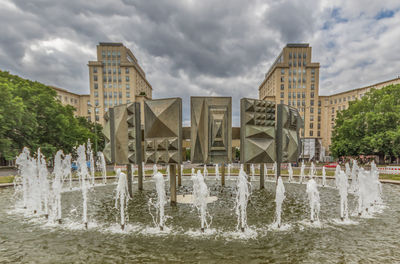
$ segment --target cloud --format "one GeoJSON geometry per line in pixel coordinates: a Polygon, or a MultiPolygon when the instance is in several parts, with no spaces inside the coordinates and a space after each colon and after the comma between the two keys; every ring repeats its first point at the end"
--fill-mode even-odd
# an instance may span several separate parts
{"type": "Polygon", "coordinates": [[[61,1],[43,0],[39,1],[9,0],[0,0],[0,22],[3,26],[0,38],[0,68],[21,76],[81,93],[88,93],[89,87],[87,62],[96,59],[96,44],[103,41],[123,42],[136,56],[154,90],[153,96],[158,98],[178,96],[183,98],[183,106],[185,125],[190,121],[190,95],[233,96],[233,125],[239,125],[239,100],[243,97],[258,98],[258,87],[263,80],[265,74],[287,42],[308,42],[313,48],[313,61],[320,62],[320,94],[326,94],[347,90],[391,78],[400,74],[400,48],[397,42],[400,37],[400,3],[396,1],[356,1],[278,0],[189,1],[115,0],[81,1],[77,0],[61,1]]]}

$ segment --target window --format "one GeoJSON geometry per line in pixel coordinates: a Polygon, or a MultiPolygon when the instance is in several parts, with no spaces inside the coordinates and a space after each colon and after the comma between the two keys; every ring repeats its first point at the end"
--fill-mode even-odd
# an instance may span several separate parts
{"type": "Polygon", "coordinates": [[[318,137],[320,137],[320,131],[317,132],[318,137]]]}
{"type": "Polygon", "coordinates": [[[291,77],[288,78],[289,83],[291,83],[291,77]]]}
{"type": "Polygon", "coordinates": [[[104,92],[104,98],[107,98],[107,92],[104,92]]]}
{"type": "Polygon", "coordinates": [[[305,98],[305,92],[302,92],[302,98],[305,98]]]}
{"type": "Polygon", "coordinates": [[[313,67],[311,70],[311,74],[314,75],[315,73],[315,69],[313,67]]]}
{"type": "Polygon", "coordinates": [[[281,90],[284,90],[284,84],[281,84],[281,90]]]}
{"type": "Polygon", "coordinates": [[[129,74],[129,68],[126,68],[125,71],[126,74],[129,74]]]}
{"type": "Polygon", "coordinates": [[[289,55],[289,59],[293,58],[292,57],[292,52],[290,52],[289,55]]]}
{"type": "Polygon", "coordinates": [[[306,65],[306,61],[304,59],[303,64],[304,68],[306,65]]]}
{"type": "Polygon", "coordinates": [[[119,104],[122,104],[122,99],[120,99],[119,102],[119,104]]]}
{"type": "Polygon", "coordinates": [[[102,58],[105,58],[106,56],[106,52],[104,51],[102,51],[102,58]]]}
{"type": "Polygon", "coordinates": [[[118,76],[118,82],[122,82],[121,76],[118,76]]]}
{"type": "Polygon", "coordinates": [[[335,108],[333,107],[331,109],[333,115],[335,111],[335,108]]]}
{"type": "Polygon", "coordinates": [[[339,103],[341,103],[342,99],[340,97],[339,99],[339,103]]]}
{"type": "Polygon", "coordinates": [[[118,57],[122,56],[121,55],[120,51],[118,51],[117,54],[118,57]]]}
{"type": "Polygon", "coordinates": [[[284,76],[281,76],[281,82],[284,82],[284,76]]]}
{"type": "Polygon", "coordinates": [[[295,100],[296,96],[296,93],[294,91],[293,93],[293,97],[295,100]]]}
{"type": "Polygon", "coordinates": [[[104,66],[102,71],[104,75],[105,73],[106,75],[106,68],[104,66]]]}
{"type": "Polygon", "coordinates": [[[336,100],[335,98],[334,103],[337,104],[337,99],[336,100]]]}
{"type": "Polygon", "coordinates": [[[95,106],[98,106],[99,105],[99,101],[97,100],[95,100],[95,106]]]}
{"type": "Polygon", "coordinates": [[[293,66],[296,67],[297,67],[297,65],[296,61],[293,61],[293,66]]]}
{"type": "Polygon", "coordinates": [[[129,81],[129,76],[126,76],[126,81],[129,81]]]}
{"type": "Polygon", "coordinates": [[[346,102],[346,97],[344,97],[343,100],[343,102],[346,102]]]}
{"type": "Polygon", "coordinates": [[[131,103],[131,100],[127,100],[127,104],[131,103]]]}
{"type": "Polygon", "coordinates": [[[315,90],[315,88],[314,84],[311,84],[311,90],[315,90]]]}
{"type": "Polygon", "coordinates": [[[290,60],[289,62],[289,67],[293,66],[292,65],[292,62],[290,60]]]}
{"type": "Polygon", "coordinates": [[[285,69],[281,69],[281,74],[285,74],[285,69]]]}
{"type": "Polygon", "coordinates": [[[111,74],[111,68],[108,68],[108,74],[111,74]]]}
{"type": "Polygon", "coordinates": [[[342,110],[341,109],[341,106],[338,106],[338,111],[342,110]]]}
{"type": "Polygon", "coordinates": [[[301,98],[300,92],[297,93],[297,98],[301,98]]]}
{"type": "Polygon", "coordinates": [[[310,123],[310,127],[309,125],[310,129],[313,129],[313,123],[310,123]]]}
{"type": "Polygon", "coordinates": [[[112,92],[109,92],[109,98],[112,98],[112,92]]]}
{"type": "Polygon", "coordinates": [[[94,67],[93,69],[93,73],[97,73],[97,67],[94,67]]]}
{"type": "Polygon", "coordinates": [[[113,82],[116,82],[117,80],[116,76],[113,76],[113,82]]]}
{"type": "Polygon", "coordinates": [[[284,92],[281,92],[280,97],[280,98],[284,98],[284,92]]]}
{"type": "Polygon", "coordinates": [[[117,92],[114,92],[114,98],[117,98],[117,92]]]}
{"type": "Polygon", "coordinates": [[[116,74],[116,68],[114,66],[113,70],[113,74],[116,74]]]}
{"type": "Polygon", "coordinates": [[[130,86],[127,82],[126,87],[126,89],[130,89],[130,86]]]}
{"type": "Polygon", "coordinates": [[[289,100],[291,97],[291,93],[289,91],[288,96],[289,100]]]}
{"type": "Polygon", "coordinates": [[[313,82],[315,82],[315,77],[313,75],[311,78],[312,83],[313,82]]]}
{"type": "Polygon", "coordinates": [[[109,102],[109,106],[112,107],[113,106],[113,102],[110,98],[109,102]]]}
{"type": "Polygon", "coordinates": [[[306,52],[303,53],[303,57],[305,60],[306,56],[306,52]]]}
{"type": "Polygon", "coordinates": [[[314,92],[311,92],[310,94],[311,98],[314,98],[314,92]]]}
{"type": "Polygon", "coordinates": [[[314,108],[311,107],[310,109],[310,113],[314,113],[314,108]]]}
{"type": "Polygon", "coordinates": [[[98,79],[97,75],[92,76],[94,77],[94,81],[98,81],[98,79]]]}
{"type": "Polygon", "coordinates": [[[296,53],[294,51],[293,56],[293,58],[296,58],[296,53]]]}
{"type": "Polygon", "coordinates": [[[314,100],[310,100],[310,105],[313,106],[314,106],[314,100]]]}
{"type": "Polygon", "coordinates": [[[108,82],[111,82],[112,81],[112,77],[110,76],[108,76],[108,82]]]}
{"type": "Polygon", "coordinates": [[[305,106],[305,100],[302,100],[302,106],[305,106]]]}
{"type": "Polygon", "coordinates": [[[107,53],[107,57],[110,57],[111,56],[111,52],[109,50],[107,53]]]}
{"type": "Polygon", "coordinates": [[[96,92],[98,91],[94,92],[94,97],[98,97],[98,92],[96,92]]]}
{"type": "Polygon", "coordinates": [[[310,117],[310,121],[314,121],[314,116],[312,114],[310,117]]]}
{"type": "Polygon", "coordinates": [[[282,100],[280,100],[280,104],[284,104],[284,101],[282,100]]]}
{"type": "Polygon", "coordinates": [[[94,85],[94,89],[98,89],[98,83],[95,83],[94,85]]]}
{"type": "MultiPolygon", "coordinates": [[[[104,106],[106,106],[107,108],[108,104],[108,103],[106,99],[104,102],[104,106]]],[[[107,111],[107,110],[106,109],[106,111],[107,111]]]]}
{"type": "Polygon", "coordinates": [[[289,69],[289,75],[293,74],[292,73],[291,69],[289,69]]]}
{"type": "Polygon", "coordinates": [[[126,92],[126,97],[129,98],[130,98],[130,92],[126,92]]]}
{"type": "Polygon", "coordinates": [[[320,123],[318,123],[317,127],[319,130],[321,126],[320,123]]]}
{"type": "Polygon", "coordinates": [[[119,92],[119,98],[122,98],[122,92],[119,92]]]}
{"type": "Polygon", "coordinates": [[[99,116],[97,114],[95,117],[96,121],[99,121],[99,116]]]}
{"type": "Polygon", "coordinates": [[[321,108],[318,108],[318,114],[321,114],[321,108]]]}
{"type": "Polygon", "coordinates": [[[118,100],[119,99],[115,98],[114,103],[114,105],[118,105],[118,100]]]}
{"type": "Polygon", "coordinates": [[[309,131],[309,135],[312,136],[313,136],[313,131],[311,131],[313,130],[309,131]]]}

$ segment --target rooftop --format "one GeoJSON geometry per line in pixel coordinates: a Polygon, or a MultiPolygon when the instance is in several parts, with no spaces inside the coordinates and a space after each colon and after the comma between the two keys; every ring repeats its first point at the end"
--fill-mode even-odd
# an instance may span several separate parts
{"type": "Polygon", "coordinates": [[[308,48],[309,46],[309,44],[307,43],[288,43],[286,46],[286,47],[291,48],[308,48]]]}

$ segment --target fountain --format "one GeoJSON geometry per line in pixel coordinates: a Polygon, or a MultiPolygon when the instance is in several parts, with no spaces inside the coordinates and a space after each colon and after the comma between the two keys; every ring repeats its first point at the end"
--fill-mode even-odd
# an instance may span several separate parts
{"type": "Polygon", "coordinates": [[[293,171],[291,163],[289,163],[288,166],[288,171],[289,177],[288,179],[289,183],[293,181],[293,171]]]}
{"type": "Polygon", "coordinates": [[[207,166],[208,165],[204,164],[203,173],[205,180],[207,178],[208,174],[207,166]]]}
{"type": "Polygon", "coordinates": [[[44,157],[41,153],[39,147],[38,152],[37,163],[38,175],[39,185],[38,183],[40,199],[40,204],[39,208],[41,208],[44,213],[45,217],[48,218],[49,214],[49,209],[50,191],[49,189],[50,187],[48,179],[48,174],[47,165],[46,161],[44,157]]]}
{"type": "Polygon", "coordinates": [[[163,231],[164,229],[166,217],[165,215],[164,208],[167,203],[167,199],[165,191],[165,186],[164,179],[163,175],[159,172],[157,172],[157,167],[155,164],[153,168],[154,172],[153,179],[154,179],[156,188],[157,195],[157,199],[156,202],[153,202],[151,197],[149,200],[149,211],[152,217],[154,225],[155,224],[158,228],[159,226],[160,231],[163,231]],[[156,215],[154,216],[151,212],[151,206],[155,207],[156,211],[156,215]]]}
{"type": "Polygon", "coordinates": [[[61,196],[62,189],[64,174],[65,174],[65,170],[62,158],[63,154],[62,150],[60,150],[56,153],[54,161],[54,169],[53,173],[55,177],[54,178],[52,185],[52,193],[53,199],[52,197],[53,205],[53,215],[51,218],[57,220],[60,225],[62,221],[61,219],[62,217],[61,196]]]}
{"type": "Polygon", "coordinates": [[[264,162],[264,175],[267,180],[268,177],[268,169],[266,164],[264,162]]]}
{"type": "Polygon", "coordinates": [[[121,230],[124,230],[125,226],[126,218],[125,212],[127,208],[129,197],[128,183],[127,176],[126,174],[121,172],[121,169],[118,168],[116,172],[116,173],[118,180],[116,191],[115,200],[115,208],[118,209],[118,200],[120,203],[119,209],[120,213],[120,220],[121,230]]]}
{"type": "Polygon", "coordinates": [[[310,208],[310,220],[312,224],[315,221],[319,221],[320,201],[319,193],[318,191],[317,184],[313,178],[311,178],[307,183],[306,191],[308,196],[310,208]]]}
{"type": "Polygon", "coordinates": [[[32,193],[30,189],[31,187],[32,189],[32,176],[29,175],[33,175],[33,170],[34,168],[32,163],[32,159],[30,156],[30,152],[28,148],[24,147],[23,150],[16,160],[16,164],[19,169],[19,174],[18,181],[20,178],[21,187],[22,185],[23,203],[23,207],[26,208],[28,207],[28,204],[32,199],[33,198],[28,196],[32,193]]]}
{"type": "Polygon", "coordinates": [[[274,181],[278,180],[277,179],[277,164],[278,163],[274,162],[273,169],[274,177],[274,181]]]}
{"type": "Polygon", "coordinates": [[[237,216],[237,227],[235,228],[239,229],[239,227],[243,233],[247,227],[247,206],[248,200],[250,196],[250,187],[251,185],[246,174],[243,169],[243,165],[241,165],[238,178],[237,181],[237,188],[236,197],[235,212],[237,216]]]}
{"type": "Polygon", "coordinates": [[[301,185],[305,177],[305,165],[303,160],[302,162],[300,172],[300,178],[299,182],[301,185]]]}
{"type": "Polygon", "coordinates": [[[221,180],[219,170],[219,166],[217,163],[215,166],[215,177],[216,181],[220,181],[221,180]]]}
{"type": "Polygon", "coordinates": [[[354,192],[357,190],[358,183],[357,182],[357,175],[359,171],[358,165],[356,160],[353,160],[353,166],[351,172],[351,183],[350,187],[353,193],[354,192]]]}
{"type": "Polygon", "coordinates": [[[282,204],[285,198],[285,188],[281,177],[278,177],[278,183],[276,189],[275,201],[276,205],[276,209],[275,213],[276,217],[276,223],[278,228],[282,227],[281,226],[281,218],[282,204]]]}
{"type": "MultiPolygon", "coordinates": [[[[102,176],[103,182],[103,184],[105,184],[107,183],[106,164],[104,156],[102,152],[97,152],[97,156],[99,157],[99,161],[100,161],[99,165],[102,176]]],[[[133,174],[133,169],[132,172],[133,174]]]]}
{"type": "Polygon", "coordinates": [[[336,168],[334,176],[335,180],[335,187],[338,187],[338,180],[339,174],[341,170],[341,169],[340,165],[337,165],[336,168]]]}
{"type": "Polygon", "coordinates": [[[324,165],[322,168],[322,186],[325,187],[326,183],[326,170],[324,165]]]}
{"type": "Polygon", "coordinates": [[[342,221],[347,220],[348,220],[348,197],[347,199],[349,186],[348,179],[346,173],[340,170],[339,174],[338,175],[337,186],[339,190],[340,200],[340,216],[342,221]]]}
{"type": "Polygon", "coordinates": [[[230,162],[227,166],[227,179],[230,180],[231,180],[231,169],[232,165],[230,162]]]}
{"type": "Polygon", "coordinates": [[[204,180],[204,178],[199,169],[196,174],[194,174],[194,170],[193,168],[192,175],[193,189],[192,202],[193,204],[200,214],[201,226],[201,231],[204,232],[206,226],[207,230],[211,224],[212,219],[210,215],[208,214],[207,209],[207,201],[210,195],[208,188],[204,180]],[[209,223],[207,220],[207,215],[210,219],[209,223]]]}
{"type": "Polygon", "coordinates": [[[309,176],[310,178],[314,178],[316,174],[316,170],[315,166],[313,162],[311,162],[311,166],[309,172],[309,176]]]}
{"type": "Polygon", "coordinates": [[[87,146],[87,152],[86,152],[88,156],[89,161],[90,177],[91,186],[94,186],[95,184],[95,166],[94,161],[93,152],[91,148],[91,144],[90,139],[88,139],[87,146]]]}
{"type": "Polygon", "coordinates": [[[84,145],[80,145],[77,150],[78,157],[77,159],[78,169],[78,173],[79,177],[81,180],[81,188],[83,200],[83,212],[82,217],[83,223],[86,229],[88,228],[87,210],[88,196],[87,198],[88,192],[88,182],[89,174],[87,166],[86,157],[86,152],[85,147],[84,145]]]}

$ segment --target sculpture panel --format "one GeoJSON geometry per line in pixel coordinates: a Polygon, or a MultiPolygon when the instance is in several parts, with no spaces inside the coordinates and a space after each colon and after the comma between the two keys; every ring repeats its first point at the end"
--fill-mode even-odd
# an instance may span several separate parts
{"type": "Polygon", "coordinates": [[[191,97],[191,159],[193,163],[208,163],[231,162],[232,158],[232,97],[191,97]]]}
{"type": "Polygon", "coordinates": [[[242,98],[240,103],[241,117],[241,138],[240,150],[241,157],[240,159],[242,163],[268,163],[276,161],[275,121],[275,102],[254,99],[242,98]]]}
{"type": "Polygon", "coordinates": [[[145,101],[144,110],[145,121],[144,136],[145,163],[160,164],[180,164],[182,159],[182,102],[181,98],[169,98],[163,99],[149,100],[145,101]]]}
{"type": "Polygon", "coordinates": [[[277,119],[277,135],[280,137],[278,143],[277,149],[281,158],[281,162],[297,162],[300,154],[301,144],[299,133],[299,131],[302,126],[302,120],[299,113],[297,109],[283,104],[279,104],[277,108],[278,114],[277,119]]]}

